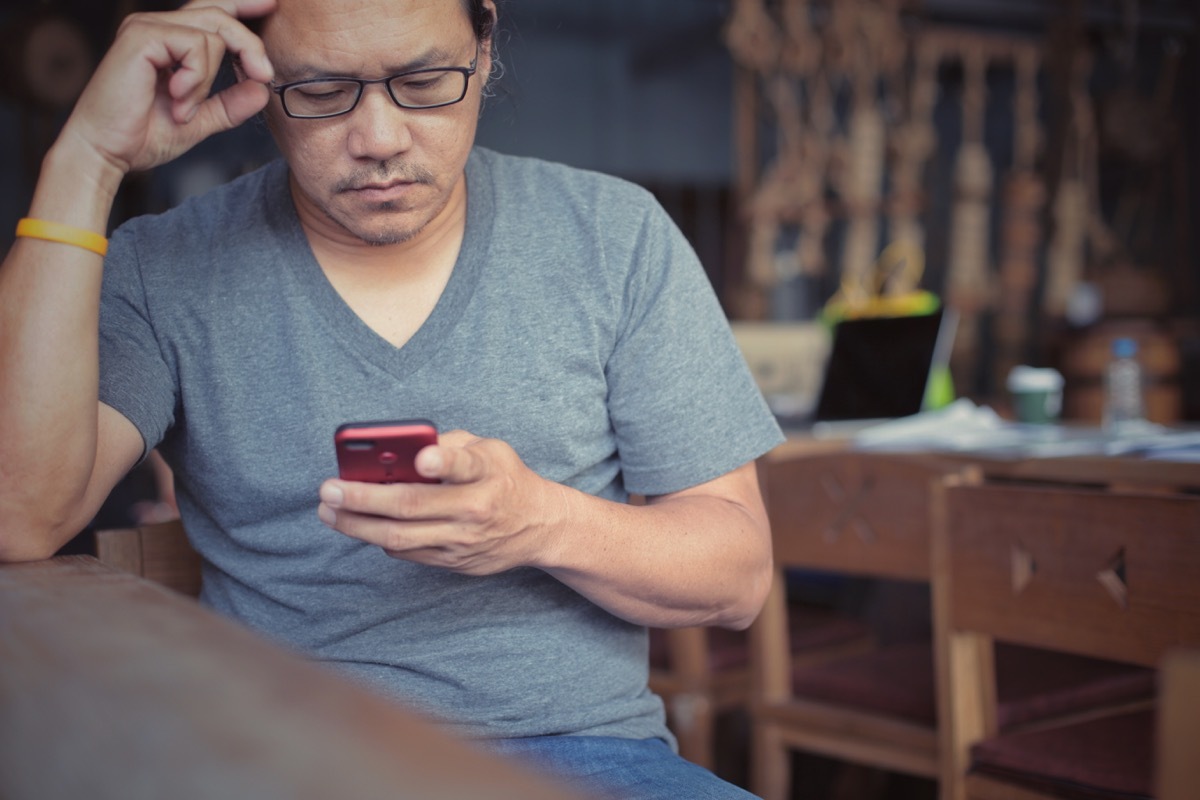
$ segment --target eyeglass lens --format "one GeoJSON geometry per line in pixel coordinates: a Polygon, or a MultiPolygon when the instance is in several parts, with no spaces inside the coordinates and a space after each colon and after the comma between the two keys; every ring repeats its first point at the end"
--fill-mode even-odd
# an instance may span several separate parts
{"type": "MultiPolygon", "coordinates": [[[[400,106],[412,108],[425,108],[451,104],[460,101],[465,94],[468,76],[459,70],[448,69],[427,71],[394,77],[386,82],[392,97],[400,106]]],[[[283,93],[283,101],[288,112],[297,116],[311,117],[330,116],[348,112],[356,105],[365,82],[346,80],[310,81],[289,87],[283,93]]]]}

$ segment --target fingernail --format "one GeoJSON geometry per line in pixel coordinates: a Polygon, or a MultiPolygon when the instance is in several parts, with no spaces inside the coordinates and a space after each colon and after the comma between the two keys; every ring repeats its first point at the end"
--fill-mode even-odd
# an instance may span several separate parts
{"type": "Polygon", "coordinates": [[[324,523],[330,526],[334,526],[336,523],[336,513],[325,504],[318,505],[318,518],[324,523]]]}
{"type": "Polygon", "coordinates": [[[321,500],[329,506],[333,508],[338,508],[344,503],[344,494],[340,487],[332,484],[326,484],[321,487],[319,494],[321,500]]]}
{"type": "Polygon", "coordinates": [[[443,467],[443,458],[440,452],[436,450],[430,450],[427,452],[423,452],[420,457],[418,468],[421,474],[427,477],[438,477],[443,467]]]}

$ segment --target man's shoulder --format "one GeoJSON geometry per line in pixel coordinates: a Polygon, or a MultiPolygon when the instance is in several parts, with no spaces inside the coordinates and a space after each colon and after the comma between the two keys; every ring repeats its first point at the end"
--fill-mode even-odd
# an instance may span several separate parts
{"type": "Polygon", "coordinates": [[[599,195],[621,197],[636,204],[652,202],[653,195],[642,187],[626,179],[594,170],[535,157],[505,154],[482,147],[476,147],[472,154],[472,168],[486,170],[501,197],[516,192],[525,192],[557,202],[568,196],[593,197],[599,195]]]}
{"type": "Polygon", "coordinates": [[[237,177],[226,183],[185,199],[173,207],[161,212],[142,215],[125,222],[121,227],[121,232],[143,237],[167,236],[176,239],[189,236],[208,237],[218,232],[227,235],[235,228],[261,224],[269,213],[268,196],[279,191],[280,184],[286,185],[286,165],[277,160],[237,177]]]}

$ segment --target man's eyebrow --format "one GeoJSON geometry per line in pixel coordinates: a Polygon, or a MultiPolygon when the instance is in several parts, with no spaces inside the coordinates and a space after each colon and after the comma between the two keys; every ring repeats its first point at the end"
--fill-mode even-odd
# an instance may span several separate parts
{"type": "Polygon", "coordinates": [[[419,57],[406,63],[389,65],[386,69],[388,74],[396,74],[413,70],[434,67],[459,66],[455,61],[455,56],[449,50],[439,47],[435,47],[419,57]]]}
{"type": "MultiPolygon", "coordinates": [[[[434,47],[417,57],[406,62],[389,64],[385,67],[383,75],[393,75],[426,68],[453,66],[465,66],[455,63],[455,55],[441,47],[434,47]]],[[[326,67],[307,63],[277,69],[276,83],[280,84],[325,77],[360,77],[352,72],[332,70],[326,67]]]]}

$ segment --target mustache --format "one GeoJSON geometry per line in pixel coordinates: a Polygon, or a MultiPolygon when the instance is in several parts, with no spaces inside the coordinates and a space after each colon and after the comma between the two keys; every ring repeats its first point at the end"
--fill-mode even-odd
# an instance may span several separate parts
{"type": "Polygon", "coordinates": [[[353,190],[374,184],[385,184],[399,181],[422,184],[432,184],[436,178],[431,171],[422,167],[395,161],[377,162],[374,167],[357,171],[339,180],[333,188],[338,192],[353,190]]]}

